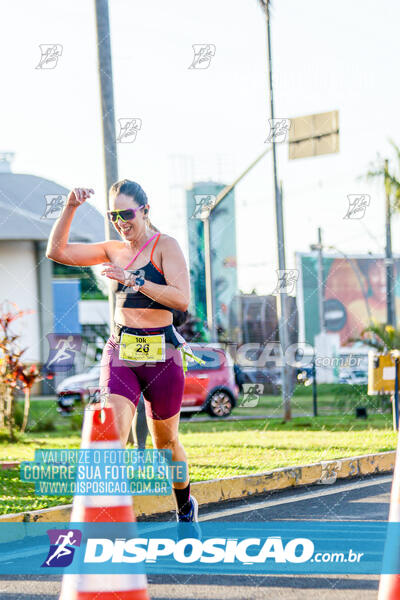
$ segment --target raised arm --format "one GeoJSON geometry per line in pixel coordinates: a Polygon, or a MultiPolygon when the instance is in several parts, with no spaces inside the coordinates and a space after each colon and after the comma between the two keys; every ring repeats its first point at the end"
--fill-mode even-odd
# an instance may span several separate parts
{"type": "Polygon", "coordinates": [[[68,243],[71,224],[76,210],[89,196],[95,192],[91,189],[81,188],[75,188],[68,196],[67,202],[61,215],[54,225],[50,235],[47,247],[46,256],[56,262],[67,265],[76,266],[90,266],[103,263],[109,261],[107,250],[109,242],[91,243],[68,243]]]}

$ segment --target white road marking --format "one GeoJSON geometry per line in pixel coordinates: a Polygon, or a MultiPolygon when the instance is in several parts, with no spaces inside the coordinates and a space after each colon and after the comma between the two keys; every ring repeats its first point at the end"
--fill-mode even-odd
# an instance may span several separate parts
{"type": "Polygon", "coordinates": [[[363,482],[357,481],[350,484],[329,486],[329,489],[321,489],[322,487],[315,491],[306,493],[302,493],[284,498],[273,500],[267,500],[257,503],[252,503],[247,506],[239,506],[235,508],[218,510],[199,517],[199,521],[206,521],[222,517],[230,516],[236,514],[277,506],[314,498],[335,494],[344,491],[349,491],[376,485],[380,483],[388,483],[392,481],[392,476],[385,476],[363,482]]]}

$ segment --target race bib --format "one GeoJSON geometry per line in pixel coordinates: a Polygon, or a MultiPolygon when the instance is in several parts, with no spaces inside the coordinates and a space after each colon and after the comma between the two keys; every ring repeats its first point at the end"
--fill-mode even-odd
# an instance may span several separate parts
{"type": "Polygon", "coordinates": [[[119,359],[135,362],[165,362],[165,335],[163,334],[146,336],[127,333],[122,333],[121,338],[119,352],[119,359]]]}

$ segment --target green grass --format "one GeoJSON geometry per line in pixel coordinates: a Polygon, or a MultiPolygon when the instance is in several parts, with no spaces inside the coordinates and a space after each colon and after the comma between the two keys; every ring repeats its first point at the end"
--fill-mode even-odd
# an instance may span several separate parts
{"type": "Polygon", "coordinates": [[[187,424],[181,428],[181,438],[187,452],[193,480],[202,480],[261,472],[280,467],[312,463],[318,461],[384,451],[395,449],[397,434],[391,429],[391,419],[383,415],[377,415],[365,422],[349,416],[319,417],[315,419],[297,418],[288,423],[284,423],[278,420],[262,422],[252,421],[219,423],[213,426],[209,423],[187,424]]]}
{"type": "MultiPolygon", "coordinates": [[[[296,418],[287,423],[280,419],[266,420],[228,421],[218,420],[200,423],[188,421],[181,422],[180,438],[187,452],[192,482],[217,478],[258,473],[279,467],[301,465],[329,459],[341,458],[396,449],[397,434],[392,430],[392,422],[390,414],[373,414],[366,420],[355,419],[352,415],[335,415],[312,418],[296,418]]],[[[68,428],[69,419],[55,414],[58,430],[53,432],[35,433],[26,434],[18,443],[12,444],[3,439],[0,443],[0,460],[33,460],[35,448],[78,448],[80,444],[80,431],[71,432],[68,428]]],[[[38,497],[34,495],[33,485],[20,482],[18,468],[7,471],[0,471],[0,513],[4,514],[49,507],[72,502],[70,497],[38,497]]],[[[45,405],[46,414],[53,409],[45,405]]],[[[35,418],[41,417],[38,411],[35,418]]]]}
{"type": "MultiPolygon", "coordinates": [[[[355,406],[361,405],[366,406],[370,412],[381,412],[382,407],[386,410],[390,409],[388,402],[381,397],[366,396],[366,387],[329,384],[319,384],[317,398],[318,414],[325,415],[339,413],[354,414],[355,406]]],[[[68,422],[68,417],[61,417],[56,409],[56,402],[55,397],[39,397],[32,400],[28,429],[36,426],[41,420],[52,419],[57,428],[62,427],[68,422]]],[[[256,417],[268,415],[280,418],[283,414],[282,400],[280,395],[262,395],[257,406],[253,408],[236,406],[231,415],[238,416],[252,416],[256,417]]],[[[312,388],[298,385],[291,400],[292,416],[313,415],[312,388]]],[[[199,417],[208,417],[208,413],[198,413],[199,417]]],[[[189,413],[185,413],[184,418],[187,418],[189,413]]]]}
{"type": "MultiPolygon", "coordinates": [[[[354,414],[356,406],[366,406],[370,412],[390,412],[390,403],[385,396],[367,396],[367,386],[356,386],[332,384],[319,384],[318,388],[317,401],[317,410],[319,415],[326,415],[338,413],[347,414],[354,414]]],[[[241,398],[237,406],[231,413],[236,416],[262,416],[266,415],[279,417],[283,415],[282,399],[280,395],[262,395],[259,400],[257,406],[252,408],[240,407],[241,398]]],[[[298,385],[291,399],[292,416],[308,415],[312,416],[313,410],[312,387],[308,386],[298,385]]]]}

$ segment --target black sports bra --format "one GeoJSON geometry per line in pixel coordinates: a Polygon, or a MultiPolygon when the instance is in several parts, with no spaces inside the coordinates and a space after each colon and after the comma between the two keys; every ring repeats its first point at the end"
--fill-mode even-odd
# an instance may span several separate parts
{"type": "MultiPolygon", "coordinates": [[[[145,309],[147,308],[167,310],[173,312],[171,307],[165,306],[147,296],[139,291],[135,292],[131,287],[118,283],[116,294],[116,308],[136,308],[145,309]]],[[[140,270],[144,271],[144,278],[157,284],[162,285],[167,285],[164,275],[157,266],[153,263],[153,255],[156,244],[157,244],[161,234],[159,234],[153,245],[149,262],[143,267],[140,270]]],[[[128,269],[131,273],[137,269],[128,269]]]]}

